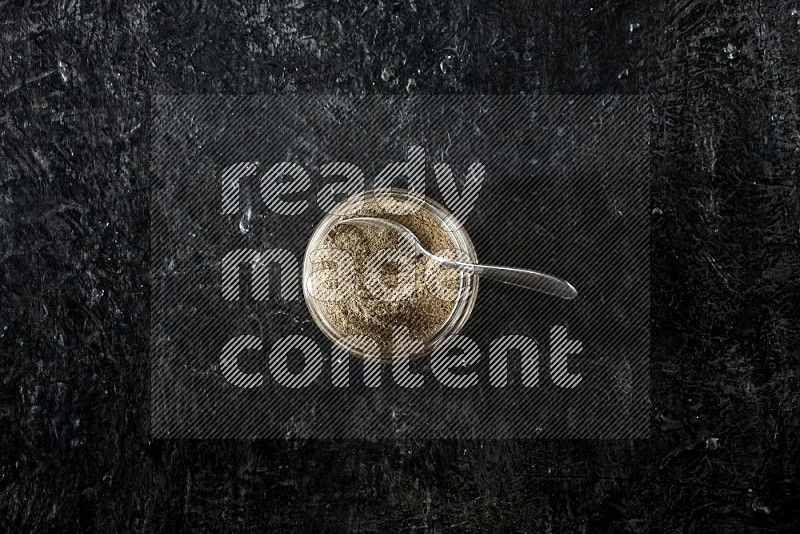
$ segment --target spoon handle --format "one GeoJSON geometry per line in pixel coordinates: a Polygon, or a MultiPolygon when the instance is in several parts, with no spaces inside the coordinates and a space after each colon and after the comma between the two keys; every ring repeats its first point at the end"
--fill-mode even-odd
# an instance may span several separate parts
{"type": "Polygon", "coordinates": [[[474,274],[508,284],[534,290],[565,299],[574,299],[578,294],[574,287],[565,281],[549,275],[535,271],[517,268],[476,264],[443,258],[432,253],[424,248],[414,233],[406,227],[392,220],[370,217],[352,217],[339,222],[343,224],[360,225],[368,225],[380,228],[388,228],[398,233],[418,252],[439,263],[464,272],[474,274]]]}
{"type": "Polygon", "coordinates": [[[565,281],[547,274],[531,270],[509,267],[474,264],[441,258],[435,257],[444,265],[463,271],[504,283],[537,291],[569,300],[577,297],[578,293],[572,285],[565,281]]]}

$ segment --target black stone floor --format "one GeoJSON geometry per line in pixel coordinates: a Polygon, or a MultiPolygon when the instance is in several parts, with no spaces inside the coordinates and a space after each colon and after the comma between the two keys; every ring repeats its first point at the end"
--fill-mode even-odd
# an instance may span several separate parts
{"type": "Polygon", "coordinates": [[[723,1],[433,2],[429,0],[238,2],[99,2],[0,1],[0,520],[0,532],[258,532],[270,529],[291,531],[618,532],[794,532],[799,526],[800,203],[797,190],[800,155],[800,4],[785,0],[723,1]],[[251,94],[296,92],[371,94],[643,93],[652,97],[652,303],[651,439],[642,441],[356,442],[300,441],[154,441],[149,438],[148,377],[149,280],[148,273],[148,148],[151,94],[251,94]]]}

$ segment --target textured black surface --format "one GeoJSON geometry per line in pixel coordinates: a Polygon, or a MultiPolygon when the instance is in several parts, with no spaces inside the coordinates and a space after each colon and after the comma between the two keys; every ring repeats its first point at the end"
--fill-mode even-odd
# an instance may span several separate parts
{"type": "Polygon", "coordinates": [[[222,9],[198,1],[174,4],[50,2],[4,2],[0,30],[0,162],[0,529],[12,531],[246,531],[266,528],[386,531],[397,529],[555,531],[789,531],[798,524],[798,366],[800,339],[800,210],[796,188],[799,138],[800,10],[792,1],[700,2],[519,2],[503,6],[453,2],[438,8],[419,0],[377,3],[335,2],[324,8],[299,0],[261,9],[248,3],[222,9]],[[147,428],[148,262],[147,157],[149,95],[154,93],[403,92],[408,90],[441,93],[647,93],[653,101],[652,272],[652,439],[645,441],[603,443],[585,442],[234,442],[150,441],[147,428]]]}
{"type": "MultiPolygon", "coordinates": [[[[416,96],[349,98],[320,95],[235,97],[155,96],[151,124],[152,145],[150,195],[151,239],[151,436],[155,438],[532,438],[645,438],[649,429],[649,140],[650,118],[648,99],[638,96],[416,96]],[[351,388],[332,386],[333,362],[340,359],[313,320],[302,294],[299,263],[323,214],[317,194],[331,178],[321,178],[320,166],[341,160],[360,167],[365,184],[352,179],[350,194],[375,187],[375,178],[389,162],[406,161],[412,143],[423,149],[427,161],[413,187],[456,212],[483,262],[531,267],[562,276],[580,290],[580,299],[569,301],[492,282],[480,284],[472,316],[460,332],[475,349],[478,384],[459,390],[441,385],[431,372],[433,358],[422,358],[409,367],[424,381],[417,389],[395,385],[387,365],[379,388],[363,385],[360,359],[350,358],[351,388]],[[233,250],[284,250],[288,260],[279,275],[295,293],[272,291],[261,301],[251,297],[257,276],[239,272],[239,299],[223,298],[223,258],[233,250]],[[270,167],[284,160],[301,166],[309,181],[307,192],[293,192],[297,214],[267,208],[259,190],[270,167]],[[489,381],[492,347],[504,336],[523,336],[539,355],[535,367],[540,377],[536,387],[522,387],[522,356],[517,348],[509,359],[509,386],[498,388],[489,381]],[[474,204],[458,212],[444,197],[432,167],[444,159],[460,179],[478,161],[486,175],[474,204]],[[299,370],[315,367],[309,360],[319,360],[320,375],[303,388],[288,388],[275,381],[275,355],[291,336],[299,336],[318,352],[288,356],[299,370]],[[234,386],[221,372],[224,348],[245,334],[262,345],[235,355],[238,369],[261,377],[262,384],[251,389],[234,386]],[[579,376],[577,387],[563,387],[557,367],[551,364],[551,328],[560,325],[581,348],[569,358],[568,371],[579,376]],[[259,170],[238,179],[231,214],[222,215],[222,176],[230,165],[259,161],[259,170]]],[[[276,187],[265,179],[267,198],[276,187]]]]}

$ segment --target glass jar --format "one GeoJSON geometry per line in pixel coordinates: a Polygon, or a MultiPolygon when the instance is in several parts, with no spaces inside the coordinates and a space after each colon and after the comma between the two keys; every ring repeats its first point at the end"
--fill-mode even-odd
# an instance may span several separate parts
{"type": "MultiPolygon", "coordinates": [[[[446,208],[426,196],[404,189],[393,188],[372,190],[355,194],[338,204],[322,219],[313,232],[304,255],[302,277],[302,282],[305,301],[315,323],[338,347],[361,358],[379,360],[388,363],[392,360],[392,352],[380,350],[353,335],[346,335],[336,327],[327,314],[323,305],[316,297],[316,283],[314,252],[323,249],[323,244],[330,232],[341,220],[358,215],[365,202],[373,199],[382,206],[386,198],[394,207],[401,206],[410,210],[417,209],[424,210],[436,220],[449,238],[451,248],[457,250],[462,260],[477,263],[477,257],[473,244],[463,227],[446,208]]],[[[458,278],[458,288],[449,314],[434,333],[422,339],[414,339],[414,351],[403,355],[412,359],[429,354],[448,336],[454,335],[460,331],[470,316],[477,298],[478,276],[466,273],[459,273],[451,275],[458,278]]],[[[396,325],[386,325],[392,328],[396,325]]]]}

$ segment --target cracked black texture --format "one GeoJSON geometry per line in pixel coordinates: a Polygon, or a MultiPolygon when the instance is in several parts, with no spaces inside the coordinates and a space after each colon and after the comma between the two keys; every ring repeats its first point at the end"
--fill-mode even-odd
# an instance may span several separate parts
{"type": "Polygon", "coordinates": [[[798,525],[798,361],[800,342],[800,209],[797,186],[800,133],[800,8],[790,1],[701,2],[448,2],[438,7],[424,1],[313,3],[296,0],[269,6],[245,1],[225,8],[212,3],[4,2],[0,34],[0,163],[0,524],[6,531],[236,531],[265,528],[370,532],[400,529],[543,531],[794,531],[798,525]],[[161,93],[249,94],[274,93],[646,93],[652,97],[652,438],[647,441],[621,442],[239,442],[151,441],[148,435],[148,97],[161,93]]]}

